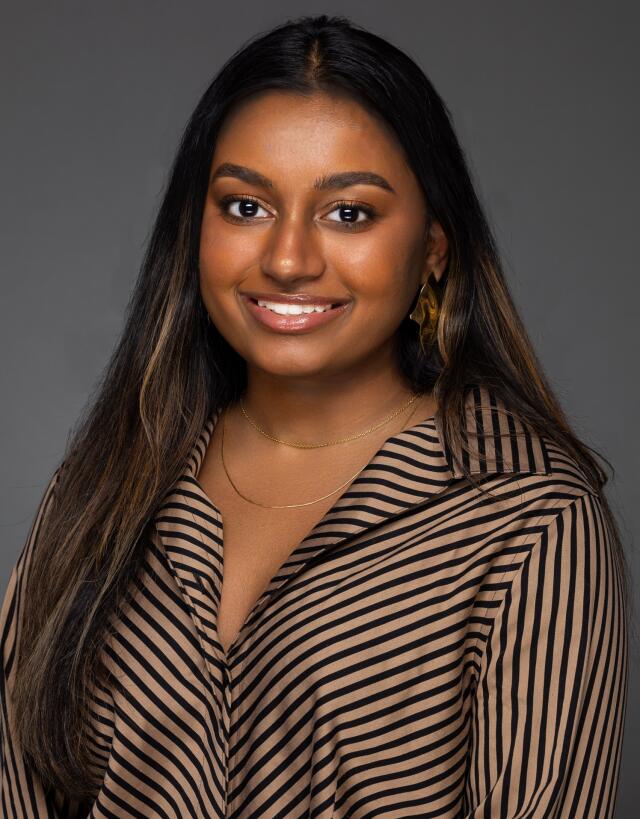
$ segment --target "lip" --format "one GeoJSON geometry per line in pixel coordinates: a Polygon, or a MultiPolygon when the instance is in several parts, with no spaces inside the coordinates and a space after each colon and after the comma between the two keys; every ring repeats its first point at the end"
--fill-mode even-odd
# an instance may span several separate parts
{"type": "Polygon", "coordinates": [[[267,293],[252,291],[241,291],[240,296],[248,298],[267,301],[284,304],[316,304],[320,305],[343,304],[348,303],[349,299],[343,298],[333,298],[310,294],[285,294],[267,293]]]}
{"type": "MultiPolygon", "coordinates": [[[[290,334],[302,334],[328,324],[341,316],[350,309],[351,301],[344,302],[337,307],[331,308],[324,312],[315,312],[297,315],[278,315],[267,308],[258,306],[249,295],[240,294],[240,299],[253,319],[257,321],[260,325],[276,332],[290,334]]],[[[317,300],[306,299],[305,301],[289,302],[287,303],[310,303],[319,304],[324,302],[317,300]]],[[[265,297],[260,296],[261,300],[265,297]]]]}

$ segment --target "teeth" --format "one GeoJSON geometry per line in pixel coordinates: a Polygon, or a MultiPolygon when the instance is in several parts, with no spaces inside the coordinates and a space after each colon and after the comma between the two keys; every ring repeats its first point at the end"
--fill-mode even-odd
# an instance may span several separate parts
{"type": "Polygon", "coordinates": [[[281,315],[293,315],[306,314],[314,312],[324,312],[331,309],[331,305],[303,305],[272,303],[267,301],[259,300],[257,302],[259,306],[268,308],[271,311],[281,315]]]}

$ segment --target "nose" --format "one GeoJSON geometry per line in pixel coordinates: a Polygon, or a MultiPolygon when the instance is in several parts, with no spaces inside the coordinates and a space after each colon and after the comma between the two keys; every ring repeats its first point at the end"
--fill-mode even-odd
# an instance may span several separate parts
{"type": "Polygon", "coordinates": [[[316,277],[322,274],[325,264],[319,238],[313,224],[300,215],[292,215],[276,220],[269,230],[261,261],[262,272],[267,276],[272,278],[283,284],[307,277],[316,277]]]}

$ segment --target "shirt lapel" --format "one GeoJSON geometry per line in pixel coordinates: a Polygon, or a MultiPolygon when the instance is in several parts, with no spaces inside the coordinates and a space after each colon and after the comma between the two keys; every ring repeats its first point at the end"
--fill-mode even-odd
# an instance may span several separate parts
{"type": "MultiPolygon", "coordinates": [[[[486,386],[470,390],[466,399],[463,435],[472,452],[457,451],[457,462],[452,448],[444,445],[440,416],[425,420],[388,438],[334,504],[292,552],[254,606],[238,638],[243,634],[278,590],[310,564],[341,544],[431,501],[453,482],[463,477],[459,462],[465,463],[472,474],[530,473],[547,474],[550,470],[549,456],[543,439],[525,427],[486,386]]],[[[222,519],[214,500],[208,497],[198,482],[197,476],[219,414],[218,410],[210,416],[187,458],[182,476],[156,512],[154,523],[168,559],[202,637],[219,648],[215,626],[222,586],[222,519]]],[[[256,548],[259,548],[259,533],[256,533],[256,548]]]]}
{"type": "MultiPolygon", "coordinates": [[[[551,469],[548,451],[543,437],[527,428],[506,406],[504,402],[487,386],[476,386],[466,396],[463,436],[471,450],[470,454],[461,449],[456,450],[458,464],[454,463],[453,450],[441,444],[453,478],[461,478],[464,474],[459,465],[460,460],[465,464],[471,474],[531,473],[548,475],[551,469]]],[[[444,441],[440,416],[436,416],[436,425],[440,442],[444,441]]]]}

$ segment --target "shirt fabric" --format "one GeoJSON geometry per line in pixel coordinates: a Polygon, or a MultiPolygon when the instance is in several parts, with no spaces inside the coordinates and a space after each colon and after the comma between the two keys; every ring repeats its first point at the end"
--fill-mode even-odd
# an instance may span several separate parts
{"type": "Polygon", "coordinates": [[[114,677],[112,685],[93,692],[91,734],[95,757],[95,800],[85,804],[45,788],[25,759],[12,733],[12,673],[18,619],[29,560],[43,516],[55,494],[56,472],[45,492],[28,539],[11,576],[0,617],[2,648],[2,815],[6,817],[288,817],[376,817],[605,819],[614,815],[626,703],[627,641],[621,598],[621,579],[599,500],[575,461],[545,438],[530,432],[484,385],[468,393],[466,436],[478,453],[465,460],[492,496],[482,496],[455,468],[436,415],[389,437],[330,509],[291,553],[253,608],[226,655],[217,637],[216,622],[223,576],[223,520],[196,478],[217,417],[210,416],[186,463],[184,473],[157,510],[146,545],[144,572],[102,653],[114,677]]]}

